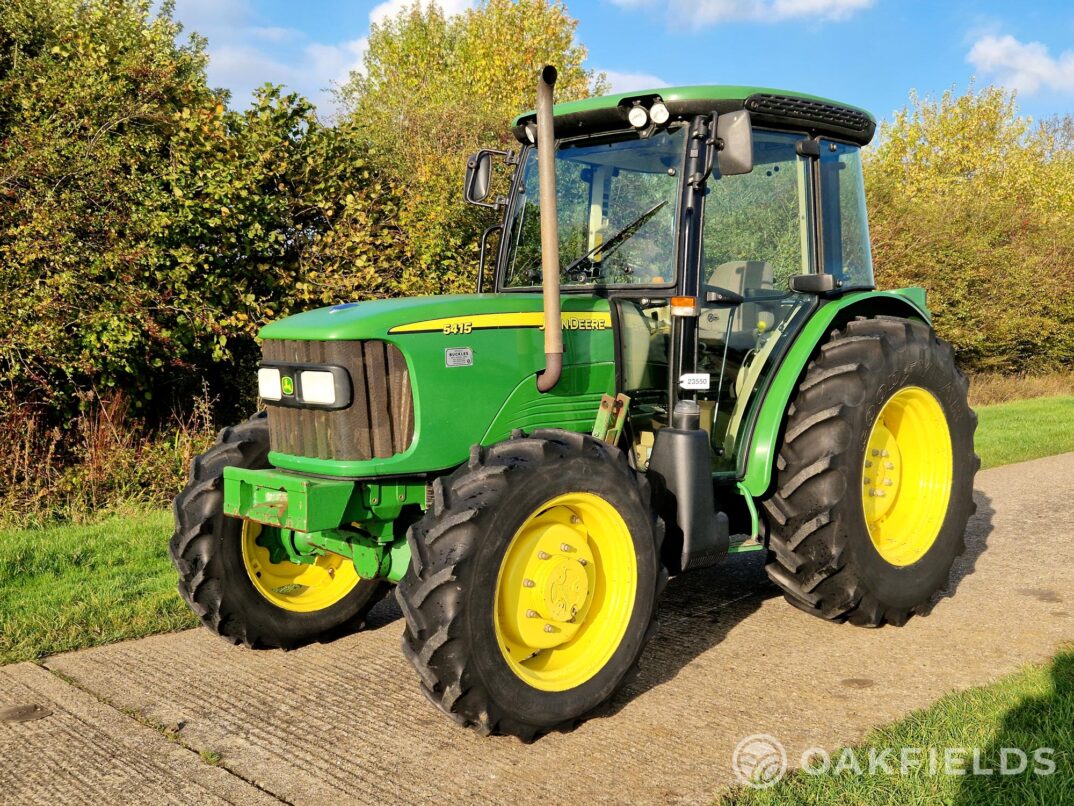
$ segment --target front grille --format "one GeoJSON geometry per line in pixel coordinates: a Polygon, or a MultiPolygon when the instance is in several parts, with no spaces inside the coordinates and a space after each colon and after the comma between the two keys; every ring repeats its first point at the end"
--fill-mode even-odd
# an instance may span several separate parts
{"type": "Polygon", "coordinates": [[[748,98],[745,105],[750,112],[773,117],[800,121],[824,128],[829,128],[862,135],[870,135],[873,123],[869,117],[861,111],[828,103],[806,99],[765,93],[757,93],[748,98]]]}
{"type": "Polygon", "coordinates": [[[389,457],[408,449],[414,434],[413,398],[407,365],[403,356],[396,346],[380,341],[309,341],[267,340],[262,348],[265,363],[337,365],[346,369],[352,380],[353,400],[348,408],[336,410],[325,410],[267,405],[271,448],[274,452],[325,459],[357,461],[389,457]]]}

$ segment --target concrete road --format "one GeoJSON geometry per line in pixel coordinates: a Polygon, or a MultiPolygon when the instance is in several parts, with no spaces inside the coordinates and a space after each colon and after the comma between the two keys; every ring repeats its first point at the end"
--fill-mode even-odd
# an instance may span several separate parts
{"type": "Polygon", "coordinates": [[[373,803],[481,800],[500,802],[709,802],[734,782],[729,756],[742,737],[763,732],[781,739],[793,759],[809,746],[836,748],[953,690],[988,682],[1028,661],[1045,659],[1074,634],[1074,453],[980,473],[977,514],[969,526],[969,552],[958,562],[950,589],[929,617],[913,619],[906,627],[865,630],[816,620],[787,605],[767,581],[756,554],[732,558],[722,567],[685,576],[670,583],[661,611],[662,629],[645,654],[641,675],[602,713],[568,734],[553,734],[529,746],[505,737],[486,739],[456,727],[424,700],[398,647],[402,623],[392,601],[378,607],[369,630],[338,641],[291,652],[255,652],[229,646],[201,629],[51,657],[42,666],[23,664],[0,669],[0,706],[38,704],[52,713],[37,720],[0,723],[0,802],[208,802],[373,803]]]}

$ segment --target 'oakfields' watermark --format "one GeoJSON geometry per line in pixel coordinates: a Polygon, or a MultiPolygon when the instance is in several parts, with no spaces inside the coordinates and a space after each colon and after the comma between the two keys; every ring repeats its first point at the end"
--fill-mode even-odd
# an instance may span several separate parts
{"type": "MultiPolygon", "coordinates": [[[[885,776],[908,775],[920,772],[932,776],[1005,776],[1028,775],[1047,776],[1055,773],[1054,749],[1045,747],[1028,750],[1017,748],[1001,748],[997,751],[983,751],[979,748],[922,748],[918,747],[857,749],[845,748],[833,754],[823,748],[813,747],[803,752],[798,761],[803,774],[818,776],[824,775],[885,776]]],[[[742,739],[732,755],[732,767],[736,777],[741,783],[752,788],[763,789],[775,785],[788,771],[788,757],[785,748],[775,737],[767,734],[755,734],[742,739]]]]}

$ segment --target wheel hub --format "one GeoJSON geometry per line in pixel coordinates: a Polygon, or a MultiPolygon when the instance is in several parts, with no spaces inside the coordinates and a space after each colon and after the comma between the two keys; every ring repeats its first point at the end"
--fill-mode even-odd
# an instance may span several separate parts
{"type": "Polygon", "coordinates": [[[947,513],[953,478],[953,453],[951,436],[944,411],[937,398],[924,388],[907,386],[894,393],[880,410],[868,437],[862,468],[862,507],[869,536],[876,550],[885,561],[896,566],[910,565],[921,559],[935,543],[947,513]]]}
{"type": "Polygon", "coordinates": [[[241,539],[242,559],[249,579],[256,591],[272,604],[282,609],[297,612],[313,612],[333,606],[347,596],[361,580],[351,561],[338,555],[326,554],[313,557],[309,563],[293,563],[286,559],[276,559],[288,556],[281,542],[284,538],[279,529],[246,520],[243,524],[241,539]]]}
{"type": "Polygon", "coordinates": [[[604,500],[587,492],[559,496],[529,518],[516,533],[503,560],[497,584],[495,630],[507,663],[524,681],[542,690],[564,690],[585,681],[599,670],[614,651],[625,632],[633,604],[637,575],[636,559],[630,535],[620,515],[604,500]]]}
{"type": "Polygon", "coordinates": [[[884,412],[882,412],[869,439],[864,466],[863,489],[870,520],[875,521],[884,517],[891,509],[898,498],[902,478],[903,462],[897,438],[884,420],[884,412]]]}
{"type": "Polygon", "coordinates": [[[571,622],[584,607],[589,595],[589,580],[584,567],[577,559],[566,554],[560,554],[545,560],[537,559],[536,584],[530,598],[537,610],[548,618],[560,622],[571,622]]]}

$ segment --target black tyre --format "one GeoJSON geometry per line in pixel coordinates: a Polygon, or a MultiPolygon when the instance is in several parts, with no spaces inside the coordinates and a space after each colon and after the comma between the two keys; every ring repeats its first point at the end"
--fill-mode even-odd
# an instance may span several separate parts
{"type": "Polygon", "coordinates": [[[267,551],[257,558],[260,526],[223,515],[223,471],[225,467],[268,468],[269,439],[266,416],[262,412],[241,425],[222,430],[213,448],[192,462],[188,484],[172,504],[176,527],[169,544],[170,555],[179,575],[178,592],[206,627],[232,643],[255,647],[291,648],[316,640],[323,640],[359,626],[370,608],[383,596],[387,586],[377,581],[356,580],[351,562],[338,557],[318,559],[325,573],[316,572],[325,584],[303,585],[298,574],[310,567],[271,562],[267,551]],[[295,582],[276,593],[264,582],[276,573],[280,582],[295,582]],[[321,597],[308,594],[320,590],[321,597]]]}
{"type": "Polygon", "coordinates": [[[421,688],[431,701],[460,724],[488,733],[514,734],[527,741],[548,730],[566,728],[609,699],[634,668],[653,629],[656,603],[667,577],[658,557],[663,530],[650,505],[648,484],[630,469],[622,452],[588,436],[560,431],[537,431],[529,438],[518,436],[487,449],[475,445],[468,464],[435,483],[433,506],[407,534],[412,554],[411,567],[396,591],[406,622],[402,649],[419,674],[421,688]]]}
{"type": "Polygon", "coordinates": [[[808,368],[790,406],[778,457],[775,493],[764,503],[769,529],[766,571],[792,604],[814,615],[864,626],[902,625],[914,614],[927,614],[932,596],[946,586],[954,560],[965,548],[964,531],[975,508],[972,495],[974,477],[980,463],[972,448],[976,417],[967,404],[968,383],[954,362],[951,347],[922,322],[890,317],[856,320],[832,334],[808,368]]]}

